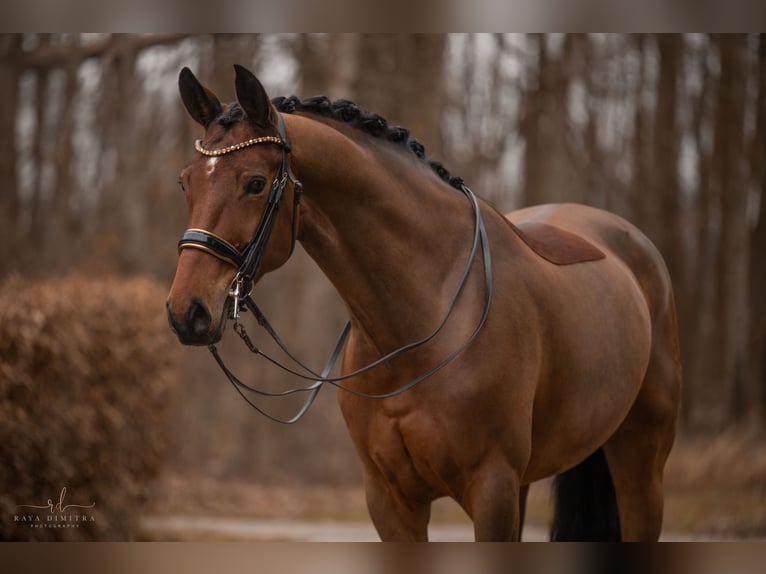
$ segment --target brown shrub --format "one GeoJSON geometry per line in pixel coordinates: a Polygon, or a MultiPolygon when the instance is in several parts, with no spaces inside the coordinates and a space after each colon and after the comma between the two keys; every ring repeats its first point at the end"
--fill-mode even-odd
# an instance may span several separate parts
{"type": "Polygon", "coordinates": [[[112,540],[129,538],[151,482],[161,468],[166,441],[165,417],[177,375],[177,348],[168,329],[163,306],[166,290],[149,279],[93,279],[77,276],[40,283],[12,278],[0,285],[0,537],[8,539],[112,540]],[[92,516],[94,520],[59,528],[31,527],[14,519],[25,514],[37,515],[44,526],[55,516],[92,516]],[[62,487],[67,487],[64,505],[97,503],[93,509],[70,508],[63,512],[23,508],[18,505],[45,505],[48,499],[58,503],[62,487]]]}

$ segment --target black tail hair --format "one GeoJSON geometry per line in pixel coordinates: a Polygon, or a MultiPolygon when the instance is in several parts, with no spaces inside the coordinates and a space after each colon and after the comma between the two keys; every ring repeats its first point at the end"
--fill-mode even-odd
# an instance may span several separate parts
{"type": "Polygon", "coordinates": [[[551,541],[621,541],[619,516],[615,492],[606,458],[603,449],[599,449],[575,467],[557,476],[554,481],[554,519],[550,534],[551,541]]]}

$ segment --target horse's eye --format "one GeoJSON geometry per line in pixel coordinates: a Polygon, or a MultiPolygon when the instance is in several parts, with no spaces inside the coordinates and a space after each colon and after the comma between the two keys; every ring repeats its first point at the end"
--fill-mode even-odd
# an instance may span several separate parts
{"type": "Polygon", "coordinates": [[[178,184],[182,191],[185,193],[186,191],[182,178],[179,177],[177,181],[178,184]]]}
{"type": "Polygon", "coordinates": [[[266,183],[264,179],[259,177],[255,177],[247,181],[244,190],[246,194],[252,195],[256,195],[260,194],[264,190],[266,183]]]}

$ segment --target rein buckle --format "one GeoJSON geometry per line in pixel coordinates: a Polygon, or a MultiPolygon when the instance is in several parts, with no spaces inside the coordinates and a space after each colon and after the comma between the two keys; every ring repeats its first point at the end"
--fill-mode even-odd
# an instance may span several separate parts
{"type": "Polygon", "coordinates": [[[239,316],[241,311],[245,309],[241,306],[242,302],[247,295],[245,291],[245,278],[238,273],[235,278],[229,290],[228,296],[233,298],[233,309],[230,317],[237,325],[239,322],[239,316]]]}

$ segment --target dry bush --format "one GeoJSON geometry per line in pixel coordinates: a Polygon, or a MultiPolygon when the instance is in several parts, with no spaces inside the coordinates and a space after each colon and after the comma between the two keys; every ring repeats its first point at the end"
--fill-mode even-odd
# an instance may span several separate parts
{"type": "Polygon", "coordinates": [[[164,458],[167,432],[164,421],[177,375],[175,345],[167,327],[163,306],[166,290],[149,279],[97,279],[76,276],[40,283],[11,278],[0,286],[0,537],[15,539],[128,539],[164,458]],[[17,505],[45,505],[48,499],[58,502],[62,487],[68,488],[64,505],[97,503],[92,510],[68,509],[63,515],[90,513],[96,521],[65,528],[35,528],[15,522],[14,516],[36,512],[45,524],[54,511],[19,509],[17,505]]]}

